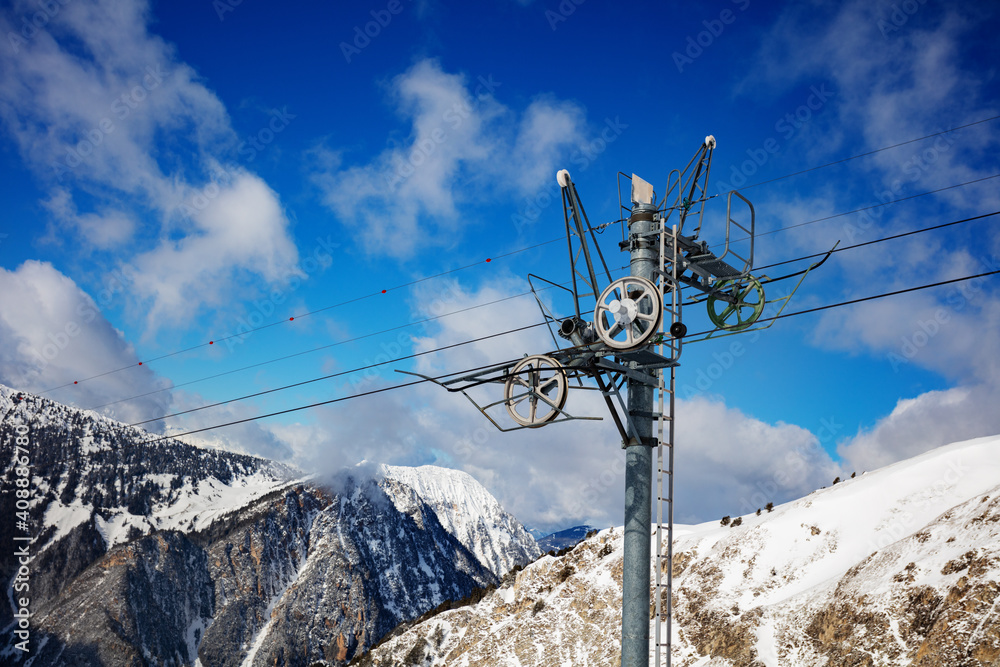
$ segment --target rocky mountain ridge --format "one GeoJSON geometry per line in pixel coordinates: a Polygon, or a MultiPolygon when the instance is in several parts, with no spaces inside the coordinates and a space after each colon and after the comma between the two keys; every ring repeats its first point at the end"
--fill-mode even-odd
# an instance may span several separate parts
{"type": "MultiPolygon", "coordinates": [[[[0,493],[0,541],[30,536],[30,654],[19,650],[15,643],[13,610],[0,604],[2,664],[101,665],[341,665],[404,621],[412,620],[448,599],[461,599],[477,588],[495,585],[507,564],[523,564],[540,553],[532,538],[473,478],[453,470],[358,467],[327,479],[302,479],[297,471],[256,457],[196,448],[171,440],[149,443],[149,434],[95,414],[78,411],[29,394],[15,401],[16,392],[0,385],[0,477],[4,489],[14,489],[18,478],[31,480],[26,522],[15,524],[15,495],[0,493]],[[27,429],[29,465],[18,464],[17,436],[27,429]]],[[[0,572],[11,595],[19,565],[6,551],[0,557],[0,572]]]]}

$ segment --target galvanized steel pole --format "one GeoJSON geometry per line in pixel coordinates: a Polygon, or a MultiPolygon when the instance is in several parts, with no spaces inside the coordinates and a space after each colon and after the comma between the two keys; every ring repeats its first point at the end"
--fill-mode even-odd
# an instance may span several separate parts
{"type": "MultiPolygon", "coordinates": [[[[655,440],[653,436],[653,386],[628,378],[627,407],[635,436],[626,445],[623,588],[622,641],[622,667],[649,667],[650,592],[652,457],[655,440]]],[[[629,221],[630,265],[631,275],[656,282],[654,270],[658,264],[659,244],[653,233],[655,229],[653,220],[656,209],[655,204],[635,203],[629,221]]]]}

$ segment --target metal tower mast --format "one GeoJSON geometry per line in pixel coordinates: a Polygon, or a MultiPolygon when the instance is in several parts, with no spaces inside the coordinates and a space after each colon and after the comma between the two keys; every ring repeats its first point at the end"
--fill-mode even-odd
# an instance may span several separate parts
{"type": "MultiPolygon", "coordinates": [[[[649,666],[649,616],[651,524],[652,450],[657,441],[653,437],[653,423],[660,415],[653,413],[654,387],[645,378],[629,376],[627,382],[628,392],[627,396],[628,418],[636,433],[626,444],[623,593],[622,638],[622,667],[649,666]]],[[[628,225],[628,241],[631,275],[654,282],[659,264],[659,231],[653,219],[657,218],[655,202],[634,202],[628,225]]],[[[630,361],[630,365],[635,369],[637,361],[630,361]]]]}
{"type": "Polygon", "coordinates": [[[652,185],[635,175],[621,174],[631,183],[631,208],[623,206],[619,179],[619,206],[630,215],[620,248],[630,253],[630,276],[614,280],[594,234],[608,225],[592,228],[568,171],[559,171],[572,288],[529,274],[529,281],[557,349],[551,352],[437,378],[418,375],[453,392],[460,392],[498,429],[505,432],[576,420],[594,420],[600,417],[573,415],[565,408],[569,388],[600,391],[626,449],[621,667],[649,667],[650,646],[650,578],[653,447],[657,448],[655,592],[655,667],[671,665],[676,371],[687,331],[681,317],[681,288],[688,289],[687,305],[705,303],[713,328],[688,343],[770,327],[807,275],[830,255],[802,270],[779,278],[753,275],[755,216],[752,204],[737,191],[726,193],[725,240],[712,246],[700,238],[706,202],[717,196],[707,194],[715,137],[708,136],[683,170],[674,170],[668,175],[666,193],[658,205],[652,185]],[[545,282],[551,299],[572,297],[572,314],[556,316],[540,296],[534,281],[545,282]],[[800,281],[785,295],[766,302],[763,285],[798,276],[800,281]],[[503,385],[503,398],[482,405],[467,392],[492,383],[503,385]],[[754,326],[768,304],[776,310],[763,326],[754,326]],[[602,290],[595,256],[608,281],[602,290]],[[627,403],[618,391],[627,385],[627,403]]]}

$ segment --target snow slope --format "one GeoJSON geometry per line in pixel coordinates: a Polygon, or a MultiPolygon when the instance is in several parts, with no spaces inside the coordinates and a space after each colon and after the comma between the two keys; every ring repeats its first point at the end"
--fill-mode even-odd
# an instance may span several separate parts
{"type": "MultiPolygon", "coordinates": [[[[988,437],[950,445],[821,490],[757,516],[747,515],[739,527],[722,527],[719,522],[677,527],[674,549],[674,665],[680,667],[769,667],[838,665],[899,666],[995,666],[1000,659],[1000,437],[988,437]]],[[[616,661],[621,619],[622,532],[620,528],[590,537],[561,558],[542,557],[477,604],[441,614],[413,627],[372,652],[363,665],[394,665],[405,657],[429,666],[546,665],[605,665],[616,661]]]]}

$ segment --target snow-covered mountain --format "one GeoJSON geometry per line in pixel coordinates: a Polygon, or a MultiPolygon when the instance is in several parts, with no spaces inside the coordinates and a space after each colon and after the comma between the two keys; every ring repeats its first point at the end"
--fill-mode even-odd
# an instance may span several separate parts
{"type": "MultiPolygon", "coordinates": [[[[542,553],[535,541],[515,518],[504,510],[497,500],[469,474],[455,470],[432,466],[412,468],[381,465],[378,471],[387,480],[411,488],[419,499],[434,510],[443,527],[465,545],[499,578],[516,566],[537,558],[542,553]]],[[[405,511],[403,494],[395,494],[394,500],[399,511],[405,511]]]]}
{"type": "MultiPolygon", "coordinates": [[[[674,549],[675,623],[673,663],[679,667],[768,667],[842,665],[881,667],[994,667],[1000,664],[1000,436],[950,445],[838,484],[761,514],[744,516],[740,526],[723,526],[718,522],[678,527],[674,549]]],[[[516,663],[525,667],[559,664],[612,665],[620,657],[622,536],[620,527],[593,535],[560,558],[544,556],[513,576],[479,603],[439,614],[390,639],[356,664],[380,667],[399,664],[487,666],[516,663]]]]}
{"type": "MultiPolygon", "coordinates": [[[[360,466],[329,479],[303,479],[295,470],[255,457],[198,448],[169,440],[148,444],[149,434],[93,413],[75,410],[29,394],[15,401],[15,392],[0,385],[0,475],[5,489],[15,489],[18,478],[31,480],[25,523],[15,523],[15,495],[0,493],[0,541],[12,545],[12,537],[30,537],[31,653],[23,653],[15,646],[13,604],[0,605],[0,664],[63,664],[104,666],[144,664],[224,666],[344,664],[403,622],[413,620],[446,601],[463,599],[475,590],[497,584],[505,568],[522,565],[539,552],[532,537],[470,476],[427,466],[418,469],[360,466]],[[22,466],[16,438],[27,427],[29,463],[22,466]]],[[[0,551],[0,569],[10,601],[19,565],[12,549],[0,551]]]]}

